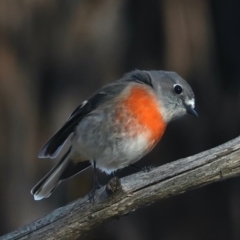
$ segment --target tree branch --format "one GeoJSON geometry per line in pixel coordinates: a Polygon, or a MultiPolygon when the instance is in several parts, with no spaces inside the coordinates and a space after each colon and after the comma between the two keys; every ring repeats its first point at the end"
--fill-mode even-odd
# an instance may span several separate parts
{"type": "Polygon", "coordinates": [[[48,215],[23,227],[0,238],[0,240],[27,239],[41,240],[50,239],[75,239],[111,218],[122,216],[132,211],[150,204],[162,199],[182,193],[186,191],[206,185],[215,182],[240,175],[240,137],[235,139],[217,147],[183,159],[155,168],[149,172],[141,172],[125,177],[121,179],[122,189],[115,194],[108,196],[104,187],[97,192],[94,203],[89,203],[87,197],[78,200],[66,206],[57,209],[48,215]]]}

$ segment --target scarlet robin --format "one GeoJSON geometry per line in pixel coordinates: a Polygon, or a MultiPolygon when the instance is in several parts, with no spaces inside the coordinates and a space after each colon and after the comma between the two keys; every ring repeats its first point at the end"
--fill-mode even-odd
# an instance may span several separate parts
{"type": "Polygon", "coordinates": [[[172,120],[189,113],[196,116],[194,94],[189,84],[177,74],[175,72],[159,71],[143,71],[137,70],[127,74],[119,80],[115,82],[104,86],[85,101],[75,110],[67,121],[53,137],[44,145],[39,154],[39,158],[54,158],[58,155],[67,139],[72,133],[71,142],[71,146],[56,166],[41,180],[36,185],[31,191],[36,201],[49,196],[61,181],[73,176],[91,166],[94,168],[94,183],[97,184],[96,169],[97,168],[108,174],[128,166],[134,163],[151,151],[161,138],[165,131],[167,124],[172,120]]]}

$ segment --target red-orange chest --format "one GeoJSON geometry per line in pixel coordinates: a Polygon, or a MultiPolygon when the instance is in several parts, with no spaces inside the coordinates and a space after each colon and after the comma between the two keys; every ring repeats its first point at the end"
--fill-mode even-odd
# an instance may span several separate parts
{"type": "Polygon", "coordinates": [[[156,97],[152,92],[147,90],[145,87],[139,86],[133,86],[130,91],[124,99],[120,101],[122,111],[118,112],[117,118],[120,120],[124,117],[126,121],[121,121],[121,122],[126,129],[131,132],[132,130],[132,135],[138,135],[136,134],[146,133],[146,135],[151,144],[151,145],[155,145],[161,138],[165,130],[166,125],[160,112],[158,101],[156,97]]]}

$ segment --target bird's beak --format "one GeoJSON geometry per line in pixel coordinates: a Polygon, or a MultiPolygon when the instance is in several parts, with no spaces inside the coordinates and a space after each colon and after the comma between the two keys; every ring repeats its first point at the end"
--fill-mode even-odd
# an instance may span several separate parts
{"type": "Polygon", "coordinates": [[[185,105],[185,107],[187,111],[187,113],[188,113],[196,117],[198,117],[198,114],[194,108],[190,105],[185,105]]]}

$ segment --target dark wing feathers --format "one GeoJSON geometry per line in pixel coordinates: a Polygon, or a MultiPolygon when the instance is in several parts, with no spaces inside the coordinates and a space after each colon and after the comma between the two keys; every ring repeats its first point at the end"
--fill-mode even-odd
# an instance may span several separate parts
{"type": "Polygon", "coordinates": [[[81,116],[81,112],[68,120],[59,131],[55,133],[42,148],[39,153],[38,157],[41,158],[49,157],[52,158],[56,157],[62,148],[65,142],[69,136],[74,130],[75,126],[76,126],[77,122],[79,122],[83,116],[81,116]]]}
{"type": "Polygon", "coordinates": [[[45,157],[55,158],[58,154],[62,148],[64,144],[68,138],[74,131],[74,130],[77,125],[81,120],[81,119],[93,110],[97,108],[97,107],[101,101],[101,99],[105,97],[105,92],[104,94],[100,92],[101,93],[97,93],[92,97],[84,104],[77,107],[71,115],[70,117],[60,130],[55,133],[42,148],[39,153],[38,157],[41,158],[47,158],[45,157]]]}
{"type": "Polygon", "coordinates": [[[137,70],[127,74],[121,79],[117,82],[106,85],[98,91],[90,98],[75,109],[67,121],[58,132],[55,133],[52,137],[42,148],[39,153],[38,157],[41,158],[47,158],[45,157],[55,158],[58,154],[62,148],[64,144],[70,135],[74,132],[75,128],[82,119],[88,114],[99,107],[102,104],[107,101],[112,101],[128,84],[128,82],[135,82],[141,84],[146,84],[152,87],[152,81],[150,76],[147,71],[141,71],[137,70]]]}
{"type": "Polygon", "coordinates": [[[107,85],[97,92],[87,101],[85,101],[79,106],[74,110],[70,117],[67,121],[58,132],[55,133],[52,137],[42,148],[39,153],[38,157],[41,158],[48,158],[46,157],[54,158],[56,157],[62,148],[64,144],[70,135],[74,132],[75,128],[78,124],[83,118],[84,117],[92,111],[96,109],[103,103],[109,100],[112,100],[116,95],[118,93],[124,89],[125,85],[125,84],[120,83],[118,84],[114,83],[116,84],[111,84],[107,85]]]}

